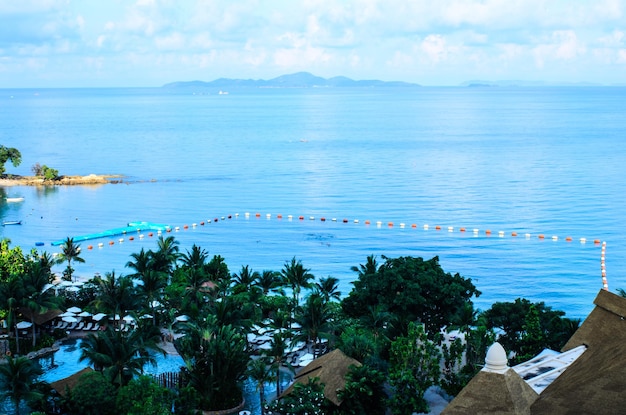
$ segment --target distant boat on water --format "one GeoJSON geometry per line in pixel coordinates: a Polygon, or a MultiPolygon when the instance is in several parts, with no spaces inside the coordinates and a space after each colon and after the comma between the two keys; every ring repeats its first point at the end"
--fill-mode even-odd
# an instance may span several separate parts
{"type": "Polygon", "coordinates": [[[24,197],[8,197],[5,199],[7,203],[15,203],[24,201],[24,197]]]}
{"type": "Polygon", "coordinates": [[[22,223],[22,221],[20,220],[12,220],[8,221],[3,221],[3,226],[10,225],[21,225],[22,223]]]}

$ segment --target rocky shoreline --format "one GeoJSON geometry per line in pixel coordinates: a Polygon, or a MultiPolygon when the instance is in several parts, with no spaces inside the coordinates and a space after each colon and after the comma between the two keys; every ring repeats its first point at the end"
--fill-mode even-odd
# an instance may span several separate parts
{"type": "Polygon", "coordinates": [[[71,185],[96,185],[121,182],[121,175],[101,175],[91,174],[84,176],[62,176],[58,179],[54,180],[46,180],[40,177],[32,176],[17,176],[13,175],[9,176],[4,176],[0,178],[0,186],[48,186],[71,185]]]}

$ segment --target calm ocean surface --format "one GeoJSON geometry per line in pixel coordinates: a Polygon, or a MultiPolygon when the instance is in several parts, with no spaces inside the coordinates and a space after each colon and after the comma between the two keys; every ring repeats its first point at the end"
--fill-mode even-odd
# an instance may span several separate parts
{"type": "MultiPolygon", "coordinates": [[[[342,294],[348,294],[355,275],[349,267],[365,263],[367,255],[439,257],[444,270],[471,278],[483,294],[475,303],[483,310],[496,301],[511,301],[519,297],[543,301],[571,317],[585,318],[602,283],[600,267],[601,246],[593,240],[606,241],[606,268],[610,290],[625,287],[626,150],[626,88],[600,88],[430,88],[400,89],[286,89],[230,90],[228,95],[161,89],[84,89],[0,90],[0,145],[19,148],[24,159],[17,169],[7,163],[9,173],[28,175],[36,162],[58,169],[61,174],[123,174],[124,184],[48,188],[20,187],[0,188],[0,197],[24,197],[23,203],[0,203],[0,217],[4,220],[21,219],[24,225],[0,227],[0,234],[28,251],[41,241],[48,252],[60,251],[49,244],[60,239],[121,227],[132,221],[147,221],[181,227],[175,234],[183,252],[195,244],[224,257],[232,273],[247,265],[256,270],[280,270],[294,255],[319,278],[330,275],[340,278],[342,294]],[[227,217],[202,227],[200,222],[227,217]]],[[[111,271],[125,275],[130,253],[155,248],[155,237],[119,243],[116,237],[81,243],[86,263],[76,267],[81,278],[111,271]]]]}

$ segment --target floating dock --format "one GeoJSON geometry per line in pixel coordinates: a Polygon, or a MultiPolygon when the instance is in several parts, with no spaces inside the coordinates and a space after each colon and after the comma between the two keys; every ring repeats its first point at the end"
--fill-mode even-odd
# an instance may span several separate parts
{"type": "MultiPolygon", "coordinates": [[[[74,242],[80,242],[88,240],[104,238],[136,232],[147,231],[166,231],[170,229],[169,225],[160,224],[142,221],[143,222],[129,222],[126,227],[114,228],[102,232],[72,237],[74,242]]],[[[58,246],[63,244],[67,239],[55,241],[50,244],[53,246],[58,246]]]]}

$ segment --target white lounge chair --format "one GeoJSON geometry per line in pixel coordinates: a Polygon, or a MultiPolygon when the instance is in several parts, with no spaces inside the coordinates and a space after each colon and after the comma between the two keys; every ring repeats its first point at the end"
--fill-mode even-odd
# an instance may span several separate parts
{"type": "Polygon", "coordinates": [[[95,323],[93,327],[92,326],[91,331],[96,331],[100,329],[100,327],[99,323],[95,323]]]}
{"type": "Polygon", "coordinates": [[[81,321],[82,322],[79,322],[77,326],[73,329],[76,330],[82,330],[85,324],[85,323],[81,321]]]}
{"type": "Polygon", "coordinates": [[[92,329],[93,324],[92,322],[88,322],[83,328],[84,331],[88,331],[92,329]]]}

